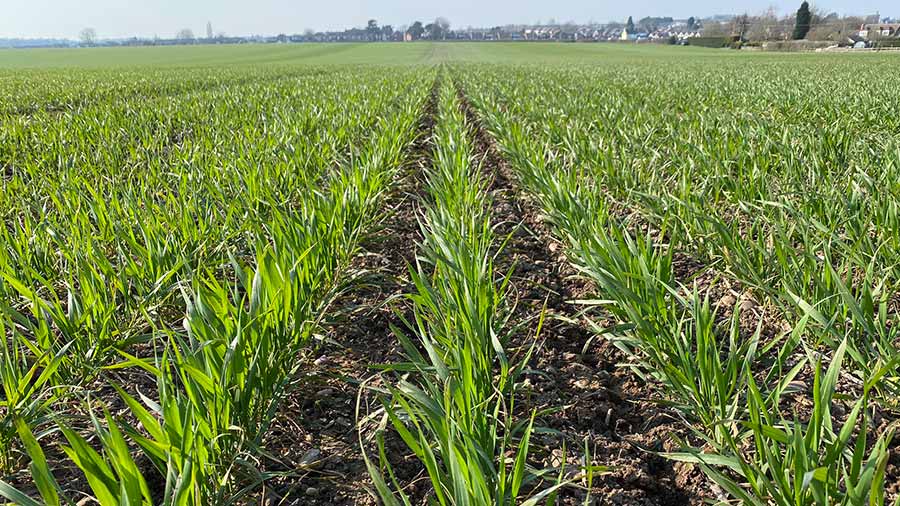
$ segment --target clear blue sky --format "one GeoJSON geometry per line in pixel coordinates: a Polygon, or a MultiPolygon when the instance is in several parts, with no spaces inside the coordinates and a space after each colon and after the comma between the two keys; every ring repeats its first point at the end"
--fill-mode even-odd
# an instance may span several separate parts
{"type": "MultiPolygon", "coordinates": [[[[234,35],[299,33],[308,28],[317,30],[361,26],[373,17],[383,24],[403,25],[417,19],[432,20],[437,16],[447,17],[455,27],[484,26],[511,23],[530,23],[552,19],[562,22],[571,20],[576,22],[622,20],[631,14],[636,19],[649,15],[682,17],[744,12],[759,13],[771,6],[784,13],[796,9],[801,0],[684,0],[677,2],[658,0],[446,0],[442,2],[430,0],[80,0],[0,0],[0,37],[55,37],[76,38],[83,27],[94,27],[101,38],[133,36],[149,36],[172,37],[180,28],[191,28],[197,36],[205,33],[207,20],[212,23],[214,31],[234,35]]],[[[896,0],[819,0],[812,3],[821,8],[843,14],[871,14],[877,11],[884,16],[900,16],[900,3],[896,0]]]]}

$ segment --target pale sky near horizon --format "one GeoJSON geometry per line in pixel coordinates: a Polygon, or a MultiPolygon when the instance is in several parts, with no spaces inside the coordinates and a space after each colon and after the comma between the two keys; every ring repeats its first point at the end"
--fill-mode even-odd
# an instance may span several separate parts
{"type": "MultiPolygon", "coordinates": [[[[406,25],[416,20],[428,21],[440,16],[448,18],[454,27],[544,22],[554,18],[557,22],[622,21],[630,15],[637,19],[645,16],[700,17],[718,14],[761,13],[771,6],[781,13],[795,11],[801,0],[683,0],[679,2],[665,2],[661,0],[632,0],[627,2],[604,0],[458,0],[439,2],[431,0],[383,0],[379,2],[367,0],[239,0],[0,0],[0,37],[54,37],[75,39],[84,27],[93,27],[101,38],[115,38],[135,36],[170,38],[181,28],[190,28],[198,37],[205,34],[207,21],[211,22],[214,31],[234,35],[301,33],[304,29],[331,30],[365,25],[368,19],[376,19],[381,24],[406,25]]],[[[900,4],[895,0],[818,0],[810,3],[829,12],[864,15],[880,12],[882,16],[900,16],[900,4]]]]}

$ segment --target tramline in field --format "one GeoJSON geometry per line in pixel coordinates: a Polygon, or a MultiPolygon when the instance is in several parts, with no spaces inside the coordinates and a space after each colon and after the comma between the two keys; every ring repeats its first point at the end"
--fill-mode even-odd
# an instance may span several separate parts
{"type": "Polygon", "coordinates": [[[47,54],[26,70],[16,54],[0,54],[0,148],[2,232],[0,236],[0,496],[14,504],[238,504],[653,504],[900,505],[900,465],[894,433],[898,420],[897,266],[900,151],[900,78],[877,71],[896,63],[893,55],[749,55],[698,49],[604,45],[422,44],[258,48],[122,49],[105,64],[91,49],[47,54]],[[410,249],[409,265],[386,265],[391,243],[410,249]]]}

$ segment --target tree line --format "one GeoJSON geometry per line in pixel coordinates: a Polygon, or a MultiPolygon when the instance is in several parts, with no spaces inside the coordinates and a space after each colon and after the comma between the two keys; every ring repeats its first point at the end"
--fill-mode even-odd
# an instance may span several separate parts
{"type": "Polygon", "coordinates": [[[426,24],[421,21],[415,21],[407,27],[396,31],[391,25],[387,25],[379,27],[377,20],[373,19],[368,21],[367,30],[372,36],[371,41],[395,38],[398,34],[407,35],[413,40],[442,40],[447,38],[451,33],[451,26],[450,21],[443,17],[438,17],[432,22],[426,24]]]}
{"type": "Polygon", "coordinates": [[[801,40],[844,42],[851,36],[858,34],[860,27],[867,23],[880,21],[860,16],[844,16],[812,7],[805,0],[793,15],[779,16],[772,7],[759,15],[742,14],[729,21],[719,22],[705,22],[702,35],[711,37],[722,36],[734,36],[747,41],[801,40]]]}

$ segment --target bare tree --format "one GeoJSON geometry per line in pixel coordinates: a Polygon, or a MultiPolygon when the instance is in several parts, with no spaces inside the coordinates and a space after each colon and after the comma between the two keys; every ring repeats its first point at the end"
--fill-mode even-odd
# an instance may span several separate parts
{"type": "Polygon", "coordinates": [[[709,23],[704,23],[702,34],[707,37],[721,37],[731,35],[732,31],[732,27],[731,23],[710,21],[709,23]]]}
{"type": "Polygon", "coordinates": [[[447,38],[446,37],[449,32],[451,25],[450,21],[444,17],[439,17],[435,19],[435,24],[439,28],[442,38],[447,38]]]}
{"type": "Polygon", "coordinates": [[[749,15],[745,13],[735,18],[735,21],[733,31],[733,35],[737,35],[739,41],[743,41],[745,36],[749,29],[751,23],[749,15]]]}
{"type": "Polygon", "coordinates": [[[207,39],[213,39],[213,30],[212,25],[210,21],[209,20],[206,27],[206,31],[207,39]]]}
{"type": "Polygon", "coordinates": [[[815,23],[807,35],[807,39],[817,41],[830,41],[838,43],[848,42],[850,34],[858,33],[862,18],[856,18],[833,16],[829,16],[815,23]]]}
{"type": "Polygon", "coordinates": [[[767,11],[758,16],[752,18],[749,26],[745,34],[746,40],[755,41],[763,41],[772,40],[776,38],[773,34],[773,29],[777,26],[779,21],[778,16],[774,8],[770,7],[767,11]]]}
{"type": "Polygon", "coordinates": [[[84,28],[79,35],[81,41],[83,45],[90,46],[95,44],[97,38],[97,34],[95,28],[84,28]]]}

